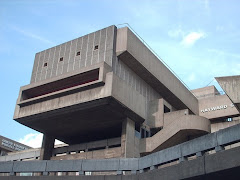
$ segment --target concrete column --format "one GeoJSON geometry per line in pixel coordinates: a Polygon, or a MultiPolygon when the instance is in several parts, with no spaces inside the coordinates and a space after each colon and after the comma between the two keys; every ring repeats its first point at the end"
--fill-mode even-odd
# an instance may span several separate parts
{"type": "Polygon", "coordinates": [[[40,153],[40,160],[50,160],[50,158],[52,157],[52,153],[54,148],[55,137],[54,139],[52,136],[45,134],[44,134],[43,138],[42,145],[40,153]]]}
{"type": "Polygon", "coordinates": [[[135,143],[135,122],[128,118],[127,118],[123,121],[122,126],[121,144],[121,157],[127,158],[131,158],[134,157],[135,143]]]}

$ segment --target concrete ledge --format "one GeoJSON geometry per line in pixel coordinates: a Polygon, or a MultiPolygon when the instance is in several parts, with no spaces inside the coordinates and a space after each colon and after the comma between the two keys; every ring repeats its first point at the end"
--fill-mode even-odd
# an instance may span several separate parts
{"type": "Polygon", "coordinates": [[[40,172],[44,172],[46,169],[46,165],[47,161],[43,161],[45,160],[41,161],[18,161],[14,162],[13,167],[13,172],[40,172]]]}
{"type": "Polygon", "coordinates": [[[91,160],[83,160],[82,167],[82,171],[115,171],[119,169],[119,159],[109,159],[97,160],[93,160],[89,159],[91,160]]]}
{"type": "Polygon", "coordinates": [[[129,158],[127,159],[120,159],[119,162],[119,170],[130,170],[135,171],[139,170],[139,159],[137,158],[129,158]]]}
{"type": "Polygon", "coordinates": [[[46,167],[46,171],[49,172],[56,172],[61,171],[59,172],[72,171],[81,171],[82,169],[82,160],[68,160],[64,161],[60,160],[50,160],[48,161],[47,162],[46,167]]]}
{"type": "MultiPolygon", "coordinates": [[[[139,158],[120,159],[78,160],[68,160],[56,161],[52,160],[48,161],[34,161],[12,162],[0,162],[0,172],[8,173],[25,172],[82,172],[87,171],[94,172],[98,171],[102,172],[107,171],[113,171],[122,173],[122,171],[130,171],[134,174],[138,171],[142,172],[149,171],[145,173],[139,173],[141,175],[121,176],[125,178],[132,178],[142,179],[160,177],[163,179],[182,179],[192,177],[202,177],[209,176],[213,177],[215,172],[225,173],[225,171],[230,171],[237,168],[240,170],[240,146],[229,150],[224,150],[211,155],[203,155],[193,160],[180,161],[177,165],[173,165],[169,167],[159,169],[155,169],[160,165],[180,159],[184,159],[185,156],[195,155],[202,151],[206,151],[223,145],[234,143],[238,140],[240,140],[239,134],[240,126],[236,125],[218,132],[224,137],[228,137],[228,134],[232,134],[233,138],[229,137],[220,143],[217,143],[217,133],[213,133],[167,149],[139,158]]],[[[100,176],[90,176],[92,179],[100,176]]]]}
{"type": "Polygon", "coordinates": [[[218,145],[217,141],[217,137],[216,133],[211,133],[213,134],[210,134],[197,138],[197,140],[194,140],[186,142],[182,144],[181,143],[181,148],[182,156],[187,156],[197,153],[195,152],[200,152],[208,150],[213,149],[218,145]]]}
{"type": "Polygon", "coordinates": [[[182,158],[181,149],[181,145],[178,145],[171,147],[158,152],[154,153],[156,158],[153,158],[153,165],[158,165],[168,162],[179,159],[181,156],[182,158]]]}
{"type": "Polygon", "coordinates": [[[13,162],[0,162],[0,172],[3,173],[8,172],[12,172],[13,166],[13,162]]]}
{"type": "Polygon", "coordinates": [[[218,145],[226,145],[231,142],[231,143],[234,142],[239,142],[240,140],[240,124],[238,124],[233,126],[232,125],[231,130],[228,128],[223,129],[217,132],[216,133],[218,145]]]}

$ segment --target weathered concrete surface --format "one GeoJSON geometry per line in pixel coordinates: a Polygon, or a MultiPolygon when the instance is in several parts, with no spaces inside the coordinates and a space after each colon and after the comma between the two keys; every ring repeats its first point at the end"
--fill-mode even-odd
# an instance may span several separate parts
{"type": "Polygon", "coordinates": [[[134,158],[135,156],[134,149],[135,151],[135,123],[130,119],[128,118],[124,120],[122,124],[122,128],[121,143],[121,157],[128,158],[134,158]]]}
{"type": "MultiPolygon", "coordinates": [[[[164,106],[168,107],[171,112],[173,113],[173,109],[171,105],[162,98],[160,99],[153,100],[149,102],[147,108],[148,108],[147,115],[147,120],[144,122],[149,125],[150,128],[154,128],[163,127],[165,124],[164,119],[166,119],[166,117],[164,113],[164,106]]],[[[168,112],[166,115],[169,114],[168,112]]],[[[174,111],[177,112],[179,111],[174,111]]]]}
{"type": "Polygon", "coordinates": [[[155,151],[181,143],[187,140],[187,137],[202,134],[206,134],[210,132],[210,121],[204,117],[192,115],[185,115],[181,116],[176,116],[176,119],[170,123],[165,127],[153,136],[145,139],[141,139],[140,142],[140,153],[148,153],[154,151],[155,151]]]}
{"type": "Polygon", "coordinates": [[[234,117],[232,121],[228,122],[227,120],[227,122],[223,122],[215,123],[211,124],[211,133],[218,131],[222,129],[223,129],[236,125],[240,123],[240,117],[234,117]]]}
{"type": "Polygon", "coordinates": [[[206,98],[199,99],[199,115],[207,118],[213,121],[214,123],[214,119],[228,117],[235,116],[239,115],[239,111],[233,105],[231,101],[228,97],[227,95],[217,95],[219,96],[215,96],[206,98]]]}
{"type": "Polygon", "coordinates": [[[126,27],[117,30],[117,39],[116,52],[119,58],[128,66],[135,72],[144,80],[149,84],[163,97],[178,110],[183,109],[189,108],[192,112],[198,115],[198,102],[194,95],[173,75],[170,71],[137,37],[126,27]]]}
{"type": "MultiPolygon", "coordinates": [[[[206,155],[190,161],[185,161],[178,164],[163,168],[154,170],[148,172],[142,173],[135,175],[117,175],[111,176],[113,175],[107,176],[109,175],[103,176],[55,176],[25,177],[13,176],[5,177],[1,177],[1,180],[21,180],[25,179],[30,180],[47,180],[51,179],[52,180],[57,179],[55,180],[63,179],[67,180],[78,179],[88,180],[89,179],[97,180],[101,179],[106,180],[116,179],[145,180],[153,179],[154,180],[161,179],[165,180],[188,179],[210,179],[240,179],[240,172],[239,174],[240,167],[240,157],[239,155],[240,151],[240,147],[220,152],[210,155],[206,155]]],[[[110,169],[116,162],[114,161],[108,165],[111,165],[110,169]]],[[[102,165],[97,163],[93,166],[100,166],[102,165]]],[[[72,164],[68,166],[73,166],[77,167],[78,165],[72,164]]],[[[83,167],[87,170],[89,168],[83,167]]],[[[61,164],[58,165],[61,166],[61,164]]]]}
{"type": "Polygon", "coordinates": [[[54,148],[55,138],[50,135],[46,134],[44,134],[42,142],[42,146],[40,152],[40,160],[50,160],[52,155],[53,150],[54,148]]]}
{"type": "MultiPolygon", "coordinates": [[[[102,70],[102,81],[104,81],[105,85],[58,97],[51,96],[48,100],[16,108],[15,115],[15,119],[21,123],[32,128],[44,133],[48,133],[54,136],[55,138],[60,140],[69,144],[75,143],[79,143],[94,140],[99,140],[95,138],[104,139],[115,137],[120,137],[121,133],[121,123],[125,117],[129,117],[134,121],[138,123],[142,123],[146,116],[145,100],[143,96],[135,91],[130,89],[125,82],[118,78],[112,72],[108,73],[107,67],[106,70],[102,70]],[[139,102],[136,107],[135,102],[139,102]]],[[[100,67],[107,66],[102,64],[98,64],[100,67]]]]}
{"type": "Polygon", "coordinates": [[[197,99],[206,98],[204,97],[209,97],[221,94],[219,92],[214,85],[210,86],[205,87],[192,90],[191,91],[197,99]]]}
{"type": "Polygon", "coordinates": [[[78,38],[59,45],[43,51],[36,54],[32,73],[31,82],[32,83],[38,82],[65,74],[70,72],[77,71],[85,67],[101,62],[105,62],[111,66],[112,64],[113,54],[115,53],[116,35],[116,26],[111,26],[78,38]],[[98,49],[93,48],[97,45],[98,49]],[[61,62],[60,59],[62,56],[63,60],[61,62]],[[80,55],[77,55],[77,52],[80,52],[80,55]],[[43,65],[47,62],[46,66],[43,65]]]}
{"type": "Polygon", "coordinates": [[[219,77],[215,77],[215,78],[222,88],[226,93],[232,101],[237,107],[240,112],[240,77],[239,75],[237,76],[231,76],[219,77]]]}

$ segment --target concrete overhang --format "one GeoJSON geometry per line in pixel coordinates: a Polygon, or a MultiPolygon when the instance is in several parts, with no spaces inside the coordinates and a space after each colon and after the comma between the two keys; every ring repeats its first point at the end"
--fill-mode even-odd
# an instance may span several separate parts
{"type": "Polygon", "coordinates": [[[117,30],[117,42],[116,49],[117,57],[133,70],[133,71],[145,81],[157,91],[161,96],[178,110],[187,108],[195,114],[197,115],[199,114],[198,109],[198,100],[181,82],[157,57],[126,27],[117,30]]]}
{"type": "Polygon", "coordinates": [[[64,77],[60,77],[48,80],[44,82],[31,84],[21,88],[15,111],[14,118],[18,122],[43,133],[49,134],[62,141],[68,144],[73,144],[88,141],[103,139],[111,137],[116,137],[121,135],[121,123],[127,116],[134,121],[138,127],[144,120],[146,116],[145,98],[142,95],[128,87],[126,83],[113,74],[110,67],[105,63],[99,63],[99,64],[89,67],[77,72],[64,75],[64,77]],[[85,79],[86,73],[90,72],[90,77],[97,68],[99,77],[93,81],[91,81],[78,84],[71,84],[71,77],[75,78],[72,82],[76,81],[76,77],[80,78],[78,81],[81,82],[81,78],[85,79]],[[69,78],[69,84],[75,86],[62,89],[61,83],[56,83],[57,82],[69,78]],[[41,89],[41,93],[38,93],[37,89],[41,89]],[[26,96],[24,96],[24,92],[28,92],[26,96]],[[80,76],[81,72],[84,76],[80,76]],[[137,101],[139,105],[135,105],[137,101]],[[58,88],[60,84],[61,88],[58,88]],[[48,92],[46,94],[42,92],[48,92]],[[48,88],[53,86],[53,88],[48,88]]]}
{"type": "Polygon", "coordinates": [[[235,106],[238,110],[240,113],[240,75],[236,76],[231,76],[219,77],[215,77],[215,78],[221,87],[234,104],[235,106]]]}

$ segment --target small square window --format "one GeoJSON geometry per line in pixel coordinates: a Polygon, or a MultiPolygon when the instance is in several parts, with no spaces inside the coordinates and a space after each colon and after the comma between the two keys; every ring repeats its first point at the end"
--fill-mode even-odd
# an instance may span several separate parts
{"type": "Polygon", "coordinates": [[[63,57],[62,56],[59,60],[59,62],[62,62],[63,61],[63,57]]]}
{"type": "Polygon", "coordinates": [[[94,50],[98,50],[98,45],[95,45],[94,50]]]}
{"type": "Polygon", "coordinates": [[[45,64],[44,62],[44,67],[48,66],[47,65],[47,61],[45,64]]]}
{"type": "Polygon", "coordinates": [[[80,55],[80,51],[79,50],[76,54],[76,56],[79,56],[80,55]]]}

